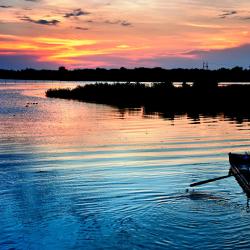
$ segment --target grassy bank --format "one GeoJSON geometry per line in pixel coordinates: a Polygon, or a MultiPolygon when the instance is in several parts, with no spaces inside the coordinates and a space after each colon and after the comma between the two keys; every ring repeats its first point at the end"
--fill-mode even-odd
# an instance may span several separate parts
{"type": "Polygon", "coordinates": [[[249,111],[249,105],[250,85],[242,85],[220,86],[219,88],[215,82],[208,82],[202,83],[196,82],[192,87],[184,83],[181,87],[174,87],[171,82],[159,82],[161,83],[156,83],[151,86],[139,83],[121,83],[109,84],[105,83],[97,84],[89,84],[82,87],[80,86],[73,89],[50,89],[46,91],[46,97],[69,99],[77,100],[81,101],[108,104],[117,106],[132,107],[144,106],[145,108],[157,110],[182,111],[233,111],[249,111]]]}

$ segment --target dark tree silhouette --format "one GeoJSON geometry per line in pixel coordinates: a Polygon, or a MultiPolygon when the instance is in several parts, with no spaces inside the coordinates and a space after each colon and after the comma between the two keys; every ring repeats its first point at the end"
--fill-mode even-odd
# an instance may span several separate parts
{"type": "Polygon", "coordinates": [[[207,81],[211,83],[220,82],[250,82],[250,70],[244,69],[240,67],[236,67],[231,69],[227,69],[223,68],[216,70],[190,69],[170,69],[170,70],[157,67],[158,68],[141,68],[127,69],[123,67],[119,69],[106,69],[102,68],[90,69],[81,69],[67,70],[63,65],[57,70],[37,70],[33,69],[17,70],[0,70],[0,79],[15,79],[38,80],[52,80],[83,81],[109,81],[138,82],[136,81],[145,82],[185,82],[196,82],[198,85],[203,84],[207,81]]]}

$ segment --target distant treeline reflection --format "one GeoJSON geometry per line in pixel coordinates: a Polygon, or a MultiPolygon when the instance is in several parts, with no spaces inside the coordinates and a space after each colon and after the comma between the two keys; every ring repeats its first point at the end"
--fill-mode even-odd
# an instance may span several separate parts
{"type": "MultiPolygon", "coordinates": [[[[190,120],[192,124],[200,124],[204,121],[203,118],[210,118],[210,124],[212,119],[214,118],[214,123],[218,122],[218,117],[223,118],[221,119],[226,120],[234,122],[237,124],[241,124],[245,122],[250,122],[250,113],[246,112],[227,112],[218,112],[214,111],[210,112],[188,111],[187,112],[181,111],[158,111],[145,108],[143,108],[142,111],[143,117],[148,118],[160,117],[166,120],[174,121],[179,118],[185,116],[190,120]]],[[[133,109],[125,108],[119,108],[119,112],[122,118],[127,113],[134,113],[133,109]]]]}
{"type": "Polygon", "coordinates": [[[204,80],[200,81],[195,81],[191,87],[184,81],[181,87],[175,87],[171,81],[154,83],[150,85],[137,82],[138,83],[116,83],[112,84],[104,83],[88,84],[84,86],[79,86],[73,89],[50,89],[46,91],[46,96],[55,98],[72,99],[81,101],[90,102],[113,105],[117,107],[144,107],[144,109],[149,111],[166,113],[173,112],[208,112],[210,113],[225,112],[229,113],[240,112],[248,113],[249,107],[250,85],[238,85],[218,86],[217,81],[211,80],[204,80]]]}
{"type": "Polygon", "coordinates": [[[209,123],[216,123],[218,122],[218,118],[225,120],[231,121],[237,124],[241,124],[245,122],[250,122],[250,113],[244,112],[202,112],[190,111],[186,112],[182,111],[161,111],[153,109],[149,109],[144,107],[138,108],[127,108],[119,107],[118,110],[121,119],[125,119],[127,115],[138,115],[138,114],[147,119],[163,118],[165,120],[173,121],[187,117],[191,124],[201,124],[204,122],[204,118],[209,118],[209,123]]]}

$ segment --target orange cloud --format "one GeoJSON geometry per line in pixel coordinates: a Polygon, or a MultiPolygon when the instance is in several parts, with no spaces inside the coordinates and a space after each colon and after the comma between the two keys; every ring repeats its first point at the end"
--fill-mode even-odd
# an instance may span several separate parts
{"type": "Polygon", "coordinates": [[[81,59],[85,56],[106,55],[115,54],[119,55],[123,54],[127,54],[127,56],[131,53],[135,54],[135,51],[139,51],[143,50],[147,48],[147,46],[133,46],[122,44],[116,44],[116,41],[109,40],[105,41],[100,41],[88,39],[66,39],[47,37],[34,37],[36,38],[24,37],[12,36],[0,35],[0,45],[1,49],[0,54],[6,54],[10,53],[36,55],[39,61],[48,61],[57,63],[62,64],[66,64],[77,63],[79,57],[81,59]]]}

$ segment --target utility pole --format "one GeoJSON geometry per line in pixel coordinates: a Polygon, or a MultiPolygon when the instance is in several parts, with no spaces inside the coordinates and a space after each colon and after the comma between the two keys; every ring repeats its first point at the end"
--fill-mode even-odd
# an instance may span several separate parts
{"type": "Polygon", "coordinates": [[[204,60],[203,62],[203,70],[208,70],[209,69],[207,60],[206,63],[204,60]]]}

